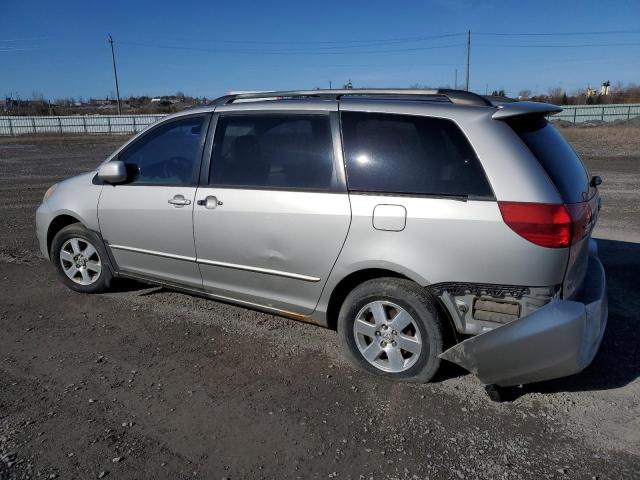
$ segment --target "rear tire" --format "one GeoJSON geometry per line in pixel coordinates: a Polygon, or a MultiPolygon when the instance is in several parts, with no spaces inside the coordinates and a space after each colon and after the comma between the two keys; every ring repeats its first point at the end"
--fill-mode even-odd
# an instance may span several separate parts
{"type": "Polygon", "coordinates": [[[341,345],[352,363],[371,373],[396,380],[425,383],[431,380],[438,370],[441,362],[438,357],[443,350],[445,324],[437,308],[436,299],[423,288],[410,280],[394,278],[380,278],[367,281],[355,288],[346,298],[339,313],[338,330],[341,345]]]}
{"type": "Polygon", "coordinates": [[[106,252],[100,238],[77,222],[62,229],[53,238],[50,253],[50,259],[64,284],[72,290],[83,293],[98,293],[108,288],[112,279],[112,275],[106,252]]]}

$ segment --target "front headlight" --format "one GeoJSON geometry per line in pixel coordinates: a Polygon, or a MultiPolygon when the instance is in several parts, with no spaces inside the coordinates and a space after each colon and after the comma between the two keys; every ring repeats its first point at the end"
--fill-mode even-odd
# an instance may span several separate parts
{"type": "Polygon", "coordinates": [[[57,187],[57,184],[53,184],[45,193],[43,199],[43,203],[47,201],[55,191],[57,187]]]}

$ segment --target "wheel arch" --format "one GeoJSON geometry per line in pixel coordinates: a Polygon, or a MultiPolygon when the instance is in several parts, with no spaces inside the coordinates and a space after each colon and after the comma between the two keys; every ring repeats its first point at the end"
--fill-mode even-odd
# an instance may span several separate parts
{"type": "MultiPolygon", "coordinates": [[[[375,279],[388,277],[408,280],[424,288],[426,288],[414,279],[397,271],[381,268],[366,268],[352,272],[339,281],[333,289],[329,299],[326,314],[326,323],[328,328],[337,330],[338,318],[340,309],[348,294],[359,285],[367,281],[375,279]]],[[[448,346],[459,342],[458,333],[450,313],[437,296],[433,295],[435,302],[435,306],[446,321],[447,328],[445,342],[448,346]]]]}
{"type": "Polygon", "coordinates": [[[338,315],[341,307],[345,299],[350,292],[359,285],[367,281],[378,278],[390,277],[411,280],[408,276],[392,270],[381,268],[364,268],[350,273],[338,282],[333,289],[328,302],[326,315],[327,327],[336,331],[338,320],[338,315]]]}
{"type": "Polygon", "coordinates": [[[47,252],[51,253],[51,247],[53,239],[58,232],[64,228],[75,223],[79,223],[84,226],[81,220],[74,216],[70,214],[66,213],[62,213],[53,218],[48,227],[47,232],[47,252]]]}

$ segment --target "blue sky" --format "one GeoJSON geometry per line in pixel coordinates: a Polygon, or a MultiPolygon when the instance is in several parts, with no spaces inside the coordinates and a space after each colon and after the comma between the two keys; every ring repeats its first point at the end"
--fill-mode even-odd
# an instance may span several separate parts
{"type": "Polygon", "coordinates": [[[0,16],[0,94],[30,98],[35,91],[51,99],[66,97],[105,97],[115,91],[107,35],[114,35],[121,96],[172,94],[179,90],[192,95],[214,97],[230,90],[259,89],[327,88],[331,80],[335,89],[351,79],[355,86],[384,87],[408,87],[414,84],[434,86],[453,86],[456,67],[460,85],[464,77],[466,30],[472,30],[470,89],[480,93],[502,88],[513,96],[523,89],[544,93],[551,87],[562,87],[569,92],[605,81],[640,82],[640,0],[620,1],[468,1],[464,0],[303,2],[299,1],[149,1],[3,0],[0,16]],[[564,35],[495,35],[521,33],[609,32],[625,30],[632,33],[564,35]]]}

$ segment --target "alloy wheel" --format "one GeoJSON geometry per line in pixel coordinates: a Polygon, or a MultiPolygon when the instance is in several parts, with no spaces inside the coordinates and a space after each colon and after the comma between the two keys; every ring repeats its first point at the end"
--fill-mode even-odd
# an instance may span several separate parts
{"type": "Polygon", "coordinates": [[[367,362],[379,369],[391,373],[400,373],[412,367],[418,359],[422,351],[422,341],[416,320],[404,309],[396,304],[386,301],[374,301],[364,306],[357,315],[353,327],[353,332],[358,349],[367,362]]]}
{"type": "Polygon", "coordinates": [[[97,250],[90,242],[82,238],[72,238],[65,241],[61,248],[59,253],[60,263],[64,272],[68,278],[77,284],[85,286],[92,284],[99,279],[102,268],[101,260],[97,250]]]}

